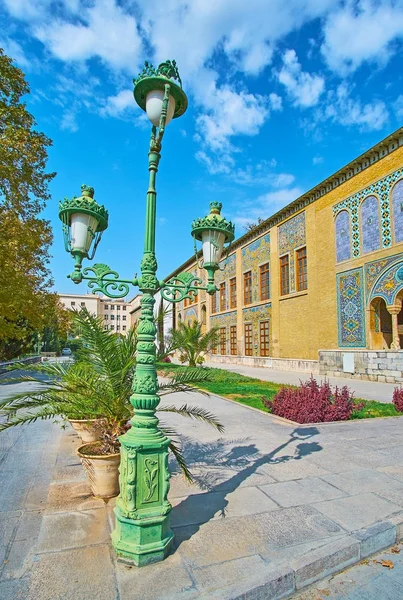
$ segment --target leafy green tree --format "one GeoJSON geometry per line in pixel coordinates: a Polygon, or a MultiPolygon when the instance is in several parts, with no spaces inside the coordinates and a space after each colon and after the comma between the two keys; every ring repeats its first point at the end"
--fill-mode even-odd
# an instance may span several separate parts
{"type": "MultiPolygon", "coordinates": [[[[118,336],[112,332],[104,329],[102,319],[96,317],[85,310],[73,314],[74,324],[80,327],[83,344],[78,361],[69,363],[45,363],[30,366],[30,370],[39,372],[39,376],[29,375],[7,380],[12,383],[31,382],[41,384],[39,388],[15,394],[0,402],[0,416],[6,416],[7,420],[0,423],[0,431],[22,424],[60,416],[66,419],[102,419],[102,438],[104,442],[103,451],[108,452],[119,451],[119,436],[127,430],[127,423],[134,411],[129,401],[132,392],[133,376],[135,371],[136,331],[133,327],[126,336],[118,336]]],[[[177,392],[201,391],[194,386],[209,379],[208,370],[190,369],[176,375],[170,380],[159,385],[159,396],[177,392]]],[[[180,407],[160,405],[158,409],[160,413],[175,413],[182,416],[203,421],[222,432],[224,427],[213,415],[203,408],[185,404],[180,407]]],[[[186,477],[191,480],[191,475],[183,457],[179,436],[172,428],[161,426],[171,440],[170,448],[186,477]]]]}
{"type": "Polygon", "coordinates": [[[42,330],[46,321],[46,298],[52,279],[48,268],[49,258],[49,249],[52,239],[50,223],[39,216],[49,198],[48,184],[56,174],[45,172],[48,148],[53,142],[42,133],[37,131],[34,117],[30,114],[21,98],[30,91],[23,72],[12,64],[12,60],[0,49],[0,246],[0,341],[11,347],[19,341],[21,348],[30,343],[34,332],[42,330]]]}
{"type": "Polygon", "coordinates": [[[172,329],[170,333],[172,344],[172,348],[179,351],[184,362],[188,362],[190,367],[194,367],[204,362],[204,355],[212,350],[218,344],[218,328],[213,328],[204,334],[202,331],[202,324],[197,321],[187,324],[179,321],[177,329],[172,329]]]}

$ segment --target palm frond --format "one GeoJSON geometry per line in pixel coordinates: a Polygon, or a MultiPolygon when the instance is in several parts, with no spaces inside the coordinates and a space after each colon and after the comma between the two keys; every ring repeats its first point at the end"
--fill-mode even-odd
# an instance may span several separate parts
{"type": "Polygon", "coordinates": [[[224,427],[212,413],[203,408],[195,406],[190,406],[185,404],[180,407],[172,406],[160,406],[158,410],[161,412],[168,412],[177,414],[181,416],[201,421],[215,428],[221,433],[223,433],[225,429],[224,427]]]}

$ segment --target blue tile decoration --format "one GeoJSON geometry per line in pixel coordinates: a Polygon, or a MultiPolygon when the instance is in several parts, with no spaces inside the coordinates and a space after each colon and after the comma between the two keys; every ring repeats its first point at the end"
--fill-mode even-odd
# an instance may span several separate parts
{"type": "MultiPolygon", "coordinates": [[[[236,308],[235,310],[225,313],[219,315],[215,315],[210,317],[210,327],[226,327],[226,354],[230,354],[230,325],[237,325],[237,313],[236,308]]],[[[220,354],[220,344],[217,347],[217,354],[220,354]]],[[[240,335],[238,331],[237,334],[238,340],[240,335]]]]}
{"type": "Polygon", "coordinates": [[[296,291],[295,278],[295,254],[294,250],[306,244],[306,233],[305,212],[302,212],[287,221],[278,227],[279,256],[289,253],[290,292],[291,293],[296,291]]]}
{"type": "Polygon", "coordinates": [[[402,254],[400,253],[391,256],[367,263],[364,265],[365,285],[365,293],[367,301],[371,293],[372,288],[376,283],[378,279],[385,270],[389,266],[402,260],[402,254]]]}
{"type": "MultiPolygon", "coordinates": [[[[254,303],[259,301],[259,266],[270,261],[270,234],[268,233],[254,241],[248,245],[242,248],[242,272],[250,270],[252,271],[252,302],[254,303]]],[[[243,285],[243,281],[238,283],[238,285],[243,285]]]]}
{"type": "Polygon", "coordinates": [[[365,254],[379,249],[381,241],[380,238],[379,211],[379,205],[378,198],[374,194],[364,199],[360,209],[362,241],[362,252],[365,254]]]}
{"type": "Polygon", "coordinates": [[[336,250],[336,261],[339,262],[350,259],[351,257],[351,241],[350,218],[349,212],[346,210],[341,210],[337,215],[335,221],[336,250]]]}
{"type": "Polygon", "coordinates": [[[359,268],[337,274],[337,297],[338,319],[338,333],[339,347],[366,347],[365,324],[365,317],[363,291],[363,272],[362,268],[359,268]]]}
{"type": "Polygon", "coordinates": [[[394,186],[392,190],[393,217],[393,221],[394,238],[395,243],[402,242],[403,240],[403,179],[400,179],[394,186]]]}
{"type": "Polygon", "coordinates": [[[190,307],[184,311],[184,314],[183,319],[186,324],[190,324],[188,323],[195,320],[198,320],[197,310],[196,307],[190,307]]]}
{"type": "Polygon", "coordinates": [[[353,195],[338,203],[333,208],[333,213],[335,217],[341,210],[347,210],[350,214],[352,226],[352,253],[354,258],[360,256],[361,252],[360,230],[359,217],[359,207],[361,202],[369,195],[377,195],[380,200],[380,205],[382,244],[382,248],[387,248],[392,245],[391,224],[390,197],[390,192],[393,186],[403,175],[403,168],[400,168],[389,175],[381,179],[353,195]]]}
{"type": "Polygon", "coordinates": [[[243,324],[248,323],[252,323],[253,341],[252,339],[253,347],[253,356],[260,356],[259,323],[260,321],[269,320],[270,322],[270,333],[271,331],[271,303],[267,303],[267,304],[249,308],[245,308],[242,310],[243,318],[243,324]]]}
{"type": "Polygon", "coordinates": [[[394,304],[397,294],[403,289],[403,260],[401,255],[401,260],[387,268],[376,282],[372,290],[370,297],[370,301],[374,298],[379,297],[383,298],[388,306],[389,305],[394,304]]]}

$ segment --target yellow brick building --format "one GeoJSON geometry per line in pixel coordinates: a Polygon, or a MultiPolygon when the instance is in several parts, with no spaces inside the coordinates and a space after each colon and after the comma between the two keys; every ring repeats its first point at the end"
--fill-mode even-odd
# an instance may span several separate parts
{"type": "MultiPolygon", "coordinates": [[[[403,343],[403,127],[385,139],[315,187],[235,241],[216,276],[219,292],[212,298],[201,291],[195,302],[184,301],[175,307],[175,321],[197,319],[207,328],[219,327],[220,341],[213,360],[292,368],[299,360],[299,368],[316,371],[321,363],[323,372],[344,371],[370,377],[368,361],[391,359],[402,360],[398,352],[403,343]],[[368,359],[363,367],[360,362],[364,354],[368,359]]],[[[205,279],[204,271],[198,267],[193,256],[172,274],[187,270],[205,279]]],[[[399,368],[391,369],[389,363],[385,371],[397,371],[390,379],[399,380],[399,368]]]]}

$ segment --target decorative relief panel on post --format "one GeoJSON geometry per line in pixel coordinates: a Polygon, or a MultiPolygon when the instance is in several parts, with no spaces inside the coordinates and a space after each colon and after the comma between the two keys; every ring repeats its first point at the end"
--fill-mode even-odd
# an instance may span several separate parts
{"type": "Polygon", "coordinates": [[[270,333],[271,331],[271,303],[263,305],[249,308],[242,309],[243,319],[243,324],[248,323],[252,323],[253,341],[253,356],[260,356],[259,347],[259,325],[260,321],[270,321],[270,333]]]}
{"type": "Polygon", "coordinates": [[[306,235],[305,212],[302,212],[278,227],[279,256],[289,253],[289,266],[290,288],[291,293],[296,291],[295,274],[295,261],[294,259],[295,249],[304,246],[306,243],[306,235]]]}
{"type": "MultiPolygon", "coordinates": [[[[345,210],[349,212],[352,223],[352,231],[351,235],[353,252],[353,257],[357,257],[361,255],[361,249],[359,207],[362,201],[368,196],[376,194],[380,200],[380,215],[381,227],[382,247],[387,248],[392,245],[391,222],[391,212],[390,208],[391,204],[390,195],[394,185],[403,175],[403,168],[402,168],[381,179],[353,195],[338,203],[333,208],[333,214],[336,216],[340,211],[345,210]]],[[[403,225],[398,225],[402,230],[403,237],[403,225]]],[[[395,239],[395,241],[402,241],[403,239],[395,239]]]]}
{"type": "Polygon", "coordinates": [[[364,285],[362,268],[352,270],[337,274],[337,297],[338,319],[338,327],[339,347],[366,347],[365,322],[365,318],[363,288],[364,285]]]}
{"type": "MultiPolygon", "coordinates": [[[[254,303],[259,301],[259,266],[270,261],[270,234],[268,233],[247,245],[242,249],[242,273],[251,270],[252,272],[252,302],[254,303]]],[[[243,284],[240,281],[238,285],[243,284]]]]}

